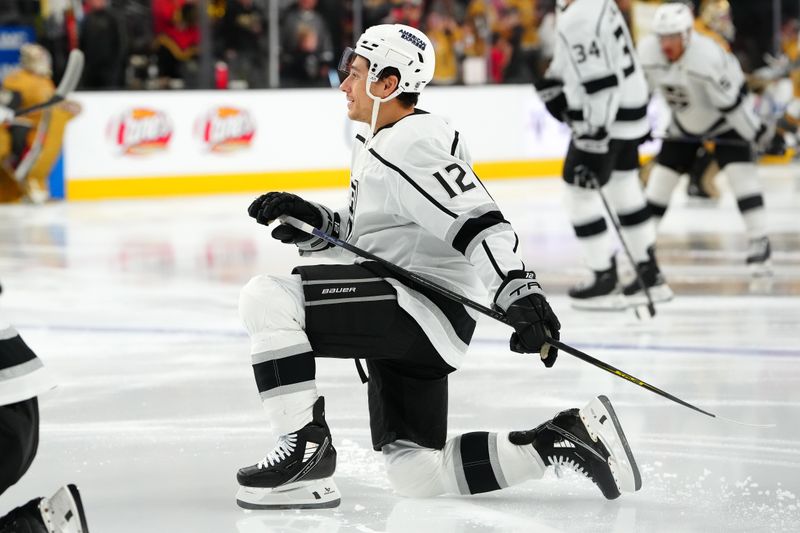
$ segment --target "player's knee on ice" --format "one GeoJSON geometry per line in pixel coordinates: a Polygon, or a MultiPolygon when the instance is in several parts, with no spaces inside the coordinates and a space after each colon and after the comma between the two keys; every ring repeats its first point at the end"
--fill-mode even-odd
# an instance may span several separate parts
{"type": "Polygon", "coordinates": [[[254,277],[241,290],[239,301],[239,314],[242,321],[251,336],[267,330],[277,330],[281,329],[296,330],[303,329],[305,325],[305,318],[303,306],[304,299],[302,289],[302,283],[299,276],[274,276],[265,274],[254,277]]]}
{"type": "Polygon", "coordinates": [[[393,489],[400,495],[415,498],[422,498],[435,496],[448,492],[445,478],[444,451],[421,447],[409,441],[396,441],[382,448],[388,478],[393,489]]]}

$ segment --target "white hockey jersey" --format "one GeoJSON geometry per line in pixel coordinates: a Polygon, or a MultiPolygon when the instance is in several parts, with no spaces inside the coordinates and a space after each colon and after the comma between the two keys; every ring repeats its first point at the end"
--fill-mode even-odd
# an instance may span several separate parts
{"type": "Polygon", "coordinates": [[[692,31],[686,49],[680,58],[671,64],[661,51],[657,36],[650,35],[642,39],[639,46],[639,53],[651,90],[661,92],[672,112],[671,135],[712,136],[733,129],[746,140],[753,140],[761,125],[760,119],[756,115],[752,98],[746,88],[744,75],[736,57],[719,46],[713,39],[692,31]]]}
{"type": "Polygon", "coordinates": [[[29,399],[55,387],[55,382],[49,372],[21,338],[17,332],[11,325],[0,321],[0,406],[15,403],[29,399]]]}
{"type": "Polygon", "coordinates": [[[614,0],[576,0],[556,17],[557,38],[552,62],[546,77],[562,79],[568,104],[567,115],[573,125],[573,132],[593,131],[601,127],[606,128],[611,138],[629,140],[643,138],[648,132],[647,109],[649,94],[645,78],[625,21],[614,0]]]}
{"type": "MultiPolygon", "coordinates": [[[[340,238],[360,248],[475,301],[490,307],[497,289],[510,270],[526,269],[517,252],[518,238],[471,167],[471,157],[459,134],[441,117],[418,110],[413,114],[380,129],[369,141],[365,141],[367,128],[357,135],[352,154],[350,198],[348,207],[338,212],[341,220],[340,238]]],[[[431,291],[396,278],[388,271],[379,273],[397,289],[399,305],[415,319],[447,363],[456,369],[462,363],[478,313],[431,291]]],[[[339,248],[331,248],[315,254],[352,260],[354,256],[339,248]]]]}

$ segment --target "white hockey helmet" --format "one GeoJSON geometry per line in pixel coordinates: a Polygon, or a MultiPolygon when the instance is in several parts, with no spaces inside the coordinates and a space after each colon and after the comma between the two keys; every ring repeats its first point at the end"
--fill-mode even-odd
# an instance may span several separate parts
{"type": "Polygon", "coordinates": [[[654,33],[660,36],[681,34],[684,38],[684,45],[687,42],[694,23],[694,17],[690,8],[685,4],[681,2],[665,3],[658,7],[655,13],[652,26],[654,33]]]}
{"type": "Polygon", "coordinates": [[[380,103],[386,102],[396,97],[401,93],[420,93],[432,80],[435,68],[435,53],[432,43],[423,32],[415,28],[400,24],[383,24],[370,27],[360,37],[353,48],[347,48],[340,61],[339,70],[344,73],[349,72],[349,68],[356,56],[363,56],[369,63],[369,70],[366,82],[366,93],[373,101],[373,111],[370,131],[374,131],[380,103]],[[382,72],[390,66],[398,70],[400,78],[397,89],[391,94],[383,98],[379,98],[371,93],[371,84],[378,81],[382,72]]]}
{"type": "Polygon", "coordinates": [[[381,101],[388,101],[402,92],[420,93],[433,77],[435,66],[435,55],[432,43],[425,34],[416,28],[399,24],[383,24],[370,27],[359,38],[354,49],[347,48],[340,64],[340,70],[347,70],[355,54],[364,57],[370,64],[367,85],[367,91],[373,99],[377,99],[369,92],[369,84],[378,81],[382,71],[388,67],[395,67],[401,76],[397,91],[381,101]]]}

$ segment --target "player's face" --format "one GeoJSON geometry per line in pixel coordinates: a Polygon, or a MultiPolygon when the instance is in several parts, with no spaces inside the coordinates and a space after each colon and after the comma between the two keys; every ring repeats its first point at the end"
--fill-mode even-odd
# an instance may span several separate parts
{"type": "Polygon", "coordinates": [[[367,60],[360,56],[356,56],[350,65],[347,76],[340,85],[340,89],[345,93],[347,100],[348,116],[351,120],[369,123],[371,119],[372,107],[372,100],[367,94],[365,85],[368,73],[368,65],[367,60]]]}
{"type": "Polygon", "coordinates": [[[673,34],[671,35],[663,35],[659,36],[660,45],[662,52],[670,62],[675,62],[680,58],[684,51],[683,36],[680,34],[673,34]]]}

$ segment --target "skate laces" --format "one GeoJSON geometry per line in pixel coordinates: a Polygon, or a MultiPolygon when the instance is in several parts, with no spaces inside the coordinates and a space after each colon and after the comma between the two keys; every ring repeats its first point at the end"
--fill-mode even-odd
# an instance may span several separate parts
{"type": "Polygon", "coordinates": [[[274,465],[288,457],[294,450],[296,446],[297,438],[296,434],[280,435],[276,445],[257,465],[258,469],[266,468],[274,465]]]}
{"type": "Polygon", "coordinates": [[[549,462],[554,468],[555,474],[560,479],[563,475],[563,468],[565,467],[571,469],[584,476],[591,479],[590,475],[581,464],[572,459],[561,455],[557,456],[553,455],[548,457],[549,462]]]}

